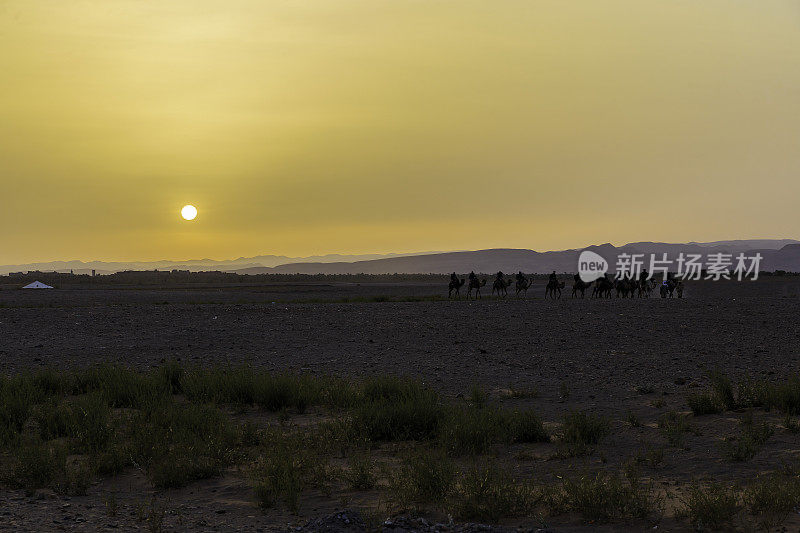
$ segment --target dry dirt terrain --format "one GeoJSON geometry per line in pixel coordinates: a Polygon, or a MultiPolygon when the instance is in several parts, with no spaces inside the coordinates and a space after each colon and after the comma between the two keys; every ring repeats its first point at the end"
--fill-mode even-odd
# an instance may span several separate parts
{"type": "MultiPolygon", "coordinates": [[[[544,300],[544,283],[539,280],[526,298],[489,298],[489,285],[480,301],[433,299],[447,293],[440,284],[274,284],[261,286],[102,289],[65,286],[57,290],[25,291],[7,286],[0,290],[0,369],[7,374],[44,366],[75,369],[101,362],[119,363],[144,370],[172,359],[186,365],[252,365],[269,370],[352,377],[389,374],[419,378],[452,402],[467,402],[474,384],[484,388],[490,400],[508,408],[533,408],[555,436],[566,412],[578,409],[608,417],[611,430],[604,440],[586,455],[560,456],[558,443],[516,444],[501,450],[498,457],[518,476],[555,481],[569,472],[615,469],[651,449],[657,457],[642,461],[641,472],[665,494],[697,479],[739,484],[800,461],[800,436],[786,428],[783,413],[752,410],[756,422],[767,421],[775,431],[751,460],[731,461],[721,452],[720,443],[740,432],[739,422],[750,411],[735,408],[716,415],[692,416],[686,396],[709,389],[708,371],[719,368],[735,383],[746,377],[776,381],[797,373],[800,362],[800,278],[782,277],[749,282],[689,282],[683,299],[570,299],[570,282],[560,300],[544,300]],[[670,410],[689,415],[691,427],[679,445],[670,445],[657,421],[670,410]],[[527,392],[510,398],[510,390],[527,392]]],[[[380,511],[384,503],[377,491],[336,490],[333,495],[305,494],[298,515],[279,507],[264,511],[256,505],[249,480],[233,472],[179,489],[154,491],[142,474],[134,470],[117,477],[94,482],[84,497],[43,492],[31,496],[11,488],[0,491],[0,529],[58,530],[147,529],[147,515],[163,511],[165,530],[281,530],[344,508],[380,511]],[[120,511],[108,513],[108,495],[113,493],[120,511]]],[[[575,532],[589,526],[579,515],[501,519],[504,526],[575,532]]],[[[688,530],[689,521],[671,516],[677,502],[667,499],[661,522],[644,521],[591,526],[593,530],[688,530]]],[[[783,525],[796,532],[800,517],[793,511],[783,525]]],[[[431,518],[447,523],[447,516],[432,510],[431,518]]],[[[303,423],[300,416],[287,423],[303,423]]]]}

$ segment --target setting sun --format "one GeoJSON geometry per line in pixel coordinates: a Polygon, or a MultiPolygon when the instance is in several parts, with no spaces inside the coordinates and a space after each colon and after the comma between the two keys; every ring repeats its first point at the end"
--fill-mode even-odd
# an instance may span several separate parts
{"type": "Polygon", "coordinates": [[[185,205],[181,211],[181,215],[185,220],[189,221],[195,219],[198,213],[196,207],[189,205],[185,205]]]}

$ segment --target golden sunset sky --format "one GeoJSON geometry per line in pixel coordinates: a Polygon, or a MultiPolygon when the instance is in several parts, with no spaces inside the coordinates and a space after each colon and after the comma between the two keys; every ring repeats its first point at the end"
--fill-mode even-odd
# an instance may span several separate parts
{"type": "Polygon", "coordinates": [[[798,236],[800,221],[800,4],[795,0],[556,0],[550,1],[274,0],[0,0],[0,263],[63,259],[131,260],[225,258],[265,254],[371,253],[513,247],[543,250],[642,240],[676,241],[798,236]],[[178,216],[183,204],[197,205],[199,216],[189,223],[178,216]]]}

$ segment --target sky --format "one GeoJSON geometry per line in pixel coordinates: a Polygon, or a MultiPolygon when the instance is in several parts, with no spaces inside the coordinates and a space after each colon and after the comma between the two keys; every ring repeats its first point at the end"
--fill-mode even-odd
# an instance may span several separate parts
{"type": "Polygon", "coordinates": [[[512,247],[546,250],[646,240],[676,242],[747,238],[797,238],[800,223],[800,3],[794,0],[496,0],[335,0],[137,0],[0,0],[0,264],[76,259],[95,260],[222,259],[263,254],[379,253],[512,247]],[[189,223],[179,216],[182,205],[195,204],[200,215],[189,223]]]}

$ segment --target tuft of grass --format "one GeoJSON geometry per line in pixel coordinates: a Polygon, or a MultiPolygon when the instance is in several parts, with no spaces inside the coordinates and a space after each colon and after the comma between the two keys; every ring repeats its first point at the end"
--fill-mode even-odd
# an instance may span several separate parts
{"type": "Polygon", "coordinates": [[[479,454],[487,452],[496,444],[510,441],[508,418],[506,412],[498,408],[488,408],[480,409],[469,407],[453,408],[442,425],[439,438],[440,445],[452,455],[479,454]]]}
{"type": "Polygon", "coordinates": [[[765,407],[769,409],[773,408],[785,413],[795,415],[800,413],[800,376],[796,375],[783,382],[772,384],[767,383],[762,385],[762,390],[763,398],[762,402],[765,407]]]}
{"type": "Polygon", "coordinates": [[[441,426],[439,436],[439,444],[452,455],[479,454],[487,452],[496,444],[517,442],[521,443],[542,442],[549,442],[550,438],[539,417],[531,410],[511,411],[493,407],[479,409],[471,407],[456,407],[449,411],[441,426]]]}
{"type": "Polygon", "coordinates": [[[487,392],[478,384],[473,384],[470,390],[470,401],[472,405],[476,408],[481,409],[487,406],[489,401],[489,397],[487,392]]]}
{"type": "Polygon", "coordinates": [[[641,427],[641,423],[637,416],[632,411],[628,411],[627,414],[627,420],[630,426],[633,427],[641,427]]]}
{"type": "Polygon", "coordinates": [[[670,411],[660,416],[658,422],[658,426],[661,432],[667,440],[670,445],[674,447],[679,447],[683,446],[685,439],[685,433],[690,430],[690,425],[688,421],[688,416],[681,414],[676,411],[670,411]]]}
{"type": "Polygon", "coordinates": [[[796,507],[800,498],[800,479],[780,474],[772,474],[759,477],[753,484],[746,487],[743,493],[742,498],[744,505],[749,512],[758,518],[760,527],[766,530],[770,530],[782,524],[796,507]]]}
{"type": "Polygon", "coordinates": [[[77,458],[67,462],[64,472],[64,481],[60,488],[65,494],[72,496],[81,496],[85,495],[91,482],[92,476],[90,466],[87,460],[77,458]]]}
{"type": "Polygon", "coordinates": [[[638,473],[633,469],[624,474],[600,472],[582,476],[576,479],[564,479],[563,493],[559,504],[563,510],[576,512],[587,520],[598,522],[605,522],[621,519],[643,519],[655,514],[661,504],[661,500],[655,493],[652,483],[642,483],[638,478],[638,473]]]}
{"type": "Polygon", "coordinates": [[[259,506],[266,509],[273,507],[282,500],[291,513],[299,512],[301,495],[307,487],[323,488],[329,481],[332,476],[325,459],[301,447],[290,439],[284,439],[269,443],[255,469],[254,493],[259,506]]]}
{"type": "Polygon", "coordinates": [[[664,447],[655,447],[648,443],[645,443],[643,449],[637,453],[636,458],[637,463],[642,463],[646,464],[651,468],[656,469],[663,465],[664,461],[665,453],[664,447]]]}
{"type": "Polygon", "coordinates": [[[47,398],[47,394],[36,382],[35,377],[27,374],[13,376],[0,376],[0,445],[11,445],[17,440],[22,429],[29,417],[33,406],[47,398]]]}
{"type": "Polygon", "coordinates": [[[739,408],[763,407],[767,394],[768,387],[766,382],[762,381],[758,381],[749,376],[747,376],[738,382],[738,386],[736,403],[739,408]]]}
{"type": "Polygon", "coordinates": [[[774,428],[766,422],[760,424],[756,424],[753,419],[752,413],[748,413],[740,422],[740,434],[738,438],[724,440],[721,445],[723,455],[730,461],[741,462],[750,460],[756,455],[767,441],[774,434],[774,428]]]}
{"type": "Polygon", "coordinates": [[[787,414],[784,419],[783,425],[786,430],[793,434],[800,433],[800,423],[792,418],[791,415],[787,414]]]}
{"type": "Polygon", "coordinates": [[[697,529],[721,529],[730,524],[731,520],[740,512],[742,505],[738,492],[732,487],[721,484],[713,484],[705,486],[695,484],[688,487],[681,500],[683,505],[678,514],[686,516],[697,529]]]}
{"type": "Polygon", "coordinates": [[[138,463],[147,465],[148,474],[156,488],[180,487],[192,481],[217,476],[223,467],[233,462],[232,450],[236,445],[239,433],[229,418],[222,412],[210,406],[204,406],[172,404],[162,409],[140,413],[131,420],[131,444],[138,463]]]}
{"type": "Polygon", "coordinates": [[[535,501],[535,492],[532,486],[517,482],[506,470],[501,468],[494,460],[475,464],[463,472],[450,499],[450,506],[454,515],[462,519],[496,523],[502,518],[513,516],[523,516],[532,508],[535,501]]]}
{"type": "MultiPolygon", "coordinates": [[[[322,399],[327,397],[322,382],[304,374],[274,374],[245,367],[231,368],[193,369],[181,377],[178,385],[183,391],[187,399],[196,403],[229,403],[243,406],[254,405],[272,412],[294,409],[298,412],[304,412],[309,405],[321,403],[322,399]]],[[[175,387],[172,383],[175,377],[170,377],[170,387],[175,387]]]]}
{"type": "Polygon", "coordinates": [[[550,436],[544,427],[541,419],[531,410],[514,411],[508,416],[507,425],[510,435],[510,440],[514,442],[523,443],[546,442],[550,442],[550,436]]]}
{"type": "Polygon", "coordinates": [[[363,391],[364,401],[354,409],[352,417],[354,432],[374,441],[426,440],[435,437],[439,429],[444,412],[438,396],[434,391],[416,382],[384,379],[365,383],[363,391]]]}
{"type": "Polygon", "coordinates": [[[32,493],[37,489],[48,487],[58,482],[63,482],[66,472],[67,451],[62,444],[55,442],[42,442],[37,440],[23,443],[13,452],[11,470],[8,481],[12,486],[24,489],[27,493],[32,493]]]}
{"type": "Polygon", "coordinates": [[[395,471],[390,479],[390,492],[395,500],[404,505],[419,503],[442,501],[448,498],[453,491],[457,473],[456,466],[446,454],[439,450],[434,449],[406,456],[403,460],[400,468],[395,471]]]}
{"type": "Polygon", "coordinates": [[[732,410],[736,408],[736,402],[734,397],[732,381],[719,369],[716,369],[709,372],[709,378],[711,382],[712,389],[717,399],[726,410],[732,410]]]}
{"type": "Polygon", "coordinates": [[[344,473],[344,478],[348,485],[353,490],[369,490],[375,488],[378,477],[376,471],[376,463],[368,453],[355,455],[349,459],[348,469],[344,473]]]}
{"type": "Polygon", "coordinates": [[[563,441],[567,443],[589,445],[594,445],[599,443],[601,439],[609,433],[610,429],[610,423],[608,419],[592,413],[588,413],[581,411],[571,411],[565,415],[563,423],[563,441]]]}
{"type": "Polygon", "coordinates": [[[710,414],[717,414],[723,412],[723,406],[717,399],[716,395],[707,392],[705,393],[694,393],[687,396],[687,403],[695,416],[700,416],[710,414]]]}

